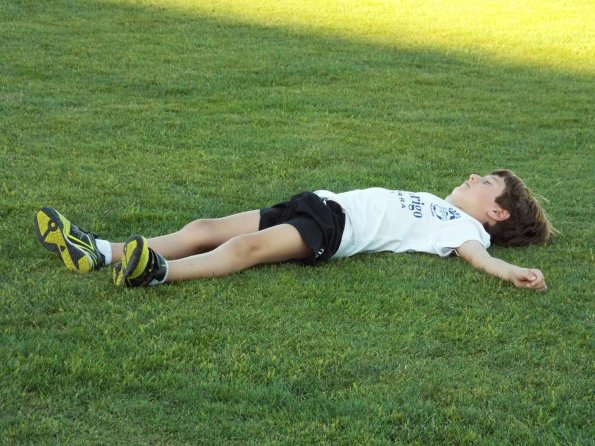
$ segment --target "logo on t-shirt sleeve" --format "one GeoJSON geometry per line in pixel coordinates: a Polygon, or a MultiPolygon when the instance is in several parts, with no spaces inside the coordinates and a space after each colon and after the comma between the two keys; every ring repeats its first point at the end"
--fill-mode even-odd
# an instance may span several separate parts
{"type": "Polygon", "coordinates": [[[437,204],[433,203],[431,205],[431,211],[433,216],[441,220],[445,221],[457,219],[461,217],[460,213],[454,208],[447,208],[437,204]]]}

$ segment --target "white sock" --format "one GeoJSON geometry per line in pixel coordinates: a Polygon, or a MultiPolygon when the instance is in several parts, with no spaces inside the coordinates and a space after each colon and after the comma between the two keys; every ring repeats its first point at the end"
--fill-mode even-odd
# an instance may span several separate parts
{"type": "Polygon", "coordinates": [[[104,256],[104,265],[106,266],[111,264],[112,262],[112,251],[110,242],[106,240],[100,239],[96,239],[95,241],[98,249],[100,253],[104,256]]]}

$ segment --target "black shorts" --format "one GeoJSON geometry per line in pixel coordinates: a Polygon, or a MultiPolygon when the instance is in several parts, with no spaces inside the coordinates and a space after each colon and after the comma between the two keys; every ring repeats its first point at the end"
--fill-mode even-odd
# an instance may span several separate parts
{"type": "Polygon", "coordinates": [[[340,205],[330,200],[324,200],[311,192],[304,192],[294,196],[288,201],[282,202],[269,208],[260,209],[260,219],[259,230],[285,223],[294,226],[300,234],[303,240],[313,253],[311,257],[298,260],[298,263],[309,265],[328,260],[335,254],[339,247],[345,224],[345,216],[340,205]]]}

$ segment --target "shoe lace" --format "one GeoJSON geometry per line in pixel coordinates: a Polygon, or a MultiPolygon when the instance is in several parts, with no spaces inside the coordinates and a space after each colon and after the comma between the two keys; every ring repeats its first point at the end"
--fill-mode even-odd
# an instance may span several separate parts
{"type": "Polygon", "coordinates": [[[105,264],[105,259],[104,254],[99,251],[96,245],[95,239],[99,238],[97,234],[86,230],[78,226],[71,224],[71,228],[70,233],[80,240],[84,240],[84,237],[87,237],[92,247],[92,251],[86,250],[88,254],[92,257],[96,270],[105,264]]]}
{"type": "Polygon", "coordinates": [[[94,239],[98,238],[98,234],[94,233],[95,232],[88,231],[79,226],[71,224],[71,232],[80,237],[81,236],[87,235],[93,237],[93,239],[94,239]]]}

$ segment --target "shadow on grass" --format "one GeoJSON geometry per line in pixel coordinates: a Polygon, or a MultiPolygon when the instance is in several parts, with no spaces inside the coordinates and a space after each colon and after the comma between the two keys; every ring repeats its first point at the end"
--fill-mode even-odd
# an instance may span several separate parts
{"type": "MultiPolygon", "coordinates": [[[[11,168],[5,175],[5,215],[44,203],[76,202],[81,183],[96,191],[99,208],[110,208],[128,202],[131,208],[162,208],[164,195],[173,197],[173,208],[187,212],[183,218],[195,217],[197,207],[214,216],[268,204],[301,189],[331,188],[337,191],[372,185],[407,189],[423,188],[444,196],[470,172],[484,172],[500,166],[517,170],[534,188],[557,204],[553,213],[559,223],[568,217],[573,225],[585,215],[576,210],[589,202],[572,190],[584,188],[593,171],[593,120],[595,89],[592,77],[492,63],[478,55],[465,57],[425,49],[407,50],[218,20],[174,10],[99,2],[59,2],[50,4],[18,2],[3,5],[2,56],[2,159],[11,168]],[[124,164],[145,166],[124,181],[119,172],[124,164]],[[21,184],[39,184],[23,192],[21,184]],[[99,175],[87,175],[90,164],[99,175]]],[[[593,180],[586,187],[593,192],[593,180]]]]}
{"type": "MultiPolygon", "coordinates": [[[[443,193],[470,170],[484,170],[503,165],[518,169],[550,197],[554,189],[547,186],[552,174],[574,184],[593,167],[593,79],[586,76],[492,64],[478,56],[461,57],[421,48],[414,51],[303,34],[219,20],[158,8],[126,6],[100,2],[54,2],[51,6],[17,2],[3,8],[8,13],[3,38],[3,115],[4,145],[15,148],[17,166],[32,162],[25,154],[71,157],[84,150],[98,166],[108,168],[124,150],[134,160],[142,159],[154,168],[169,168],[178,160],[181,164],[175,185],[200,174],[234,180],[260,181],[268,193],[288,181],[292,188],[326,184],[342,189],[373,184],[405,186],[431,188],[443,193]],[[276,175],[290,178],[279,182],[276,175]]],[[[65,166],[57,162],[55,175],[65,166]]]]}

